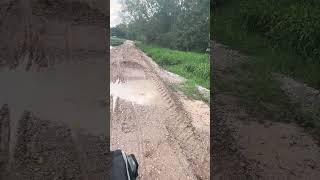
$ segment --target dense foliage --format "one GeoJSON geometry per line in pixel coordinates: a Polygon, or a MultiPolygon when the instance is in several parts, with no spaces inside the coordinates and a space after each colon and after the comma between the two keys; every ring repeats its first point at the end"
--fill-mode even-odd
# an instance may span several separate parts
{"type": "MultiPolygon", "coordinates": [[[[320,88],[320,62],[319,58],[320,52],[320,0],[219,0],[218,3],[211,3],[215,8],[211,8],[212,19],[211,20],[211,37],[215,40],[225,44],[241,51],[248,55],[260,58],[265,67],[270,69],[274,72],[281,73],[304,82],[315,88],[320,88]]],[[[218,0],[211,0],[214,2],[218,0]]]]}
{"type": "Polygon", "coordinates": [[[290,51],[293,51],[307,58],[317,58],[320,54],[320,3],[313,0],[242,0],[241,7],[241,13],[240,17],[243,23],[244,27],[251,31],[259,33],[273,40],[277,46],[288,47],[290,51]]]}
{"type": "Polygon", "coordinates": [[[141,0],[123,0],[123,7],[124,5],[123,16],[126,22],[112,29],[114,35],[128,39],[139,40],[147,43],[151,43],[170,48],[179,50],[204,52],[208,45],[209,39],[209,19],[210,11],[209,0],[147,0],[149,1],[141,0]]]}

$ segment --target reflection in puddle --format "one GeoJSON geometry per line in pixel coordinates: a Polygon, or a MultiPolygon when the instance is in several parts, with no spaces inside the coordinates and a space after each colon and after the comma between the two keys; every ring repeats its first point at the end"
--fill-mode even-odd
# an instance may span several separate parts
{"type": "Polygon", "coordinates": [[[60,64],[56,64],[54,68],[42,72],[8,71],[0,71],[0,108],[4,104],[8,104],[10,111],[10,144],[9,146],[10,164],[13,160],[13,155],[16,142],[16,137],[17,129],[20,125],[19,123],[24,111],[29,111],[33,113],[41,119],[45,120],[61,122],[71,127],[75,127],[93,134],[99,135],[104,134],[108,135],[109,123],[105,120],[107,116],[105,109],[98,102],[105,99],[106,95],[105,89],[107,88],[105,72],[106,63],[103,56],[96,59],[93,58],[88,61],[77,61],[60,64]]]}
{"type": "MultiPolygon", "coordinates": [[[[135,80],[123,83],[118,80],[114,83],[110,83],[110,93],[113,98],[113,106],[115,106],[117,98],[120,98],[137,104],[146,105],[158,104],[162,102],[161,97],[158,93],[157,89],[153,83],[147,80],[135,80]]],[[[113,107],[113,111],[114,109],[116,107],[113,107]]]]}

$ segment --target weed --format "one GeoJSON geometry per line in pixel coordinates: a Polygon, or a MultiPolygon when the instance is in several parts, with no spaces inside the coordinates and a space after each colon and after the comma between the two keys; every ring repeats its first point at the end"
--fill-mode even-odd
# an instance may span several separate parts
{"type": "Polygon", "coordinates": [[[111,37],[110,40],[110,45],[112,46],[116,46],[120,45],[124,43],[125,39],[123,39],[115,37],[111,37]]]}
{"type": "Polygon", "coordinates": [[[179,90],[185,93],[189,97],[207,102],[207,104],[210,100],[203,97],[199,92],[196,85],[200,85],[208,89],[210,88],[210,70],[209,55],[202,53],[188,52],[173,50],[153,45],[141,43],[142,42],[136,42],[136,45],[149,56],[159,65],[165,69],[169,71],[184,77],[188,79],[184,84],[172,86],[174,90],[179,90]]]}
{"type": "Polygon", "coordinates": [[[169,71],[177,74],[182,76],[186,78],[195,84],[197,84],[209,89],[210,83],[210,72],[209,55],[202,53],[188,52],[173,50],[152,45],[140,43],[136,43],[138,47],[154,60],[158,64],[165,69],[169,71]]]}
{"type": "Polygon", "coordinates": [[[319,8],[320,4],[313,1],[308,2],[296,0],[291,1],[285,0],[276,1],[272,0],[260,0],[256,1],[250,0],[240,0],[240,2],[235,0],[226,0],[214,9],[211,25],[211,37],[245,53],[245,54],[259,57],[266,68],[270,69],[274,72],[278,72],[303,81],[314,88],[320,88],[320,62],[318,58],[320,46],[319,47],[320,32],[314,29],[320,29],[319,13],[319,8]]]}

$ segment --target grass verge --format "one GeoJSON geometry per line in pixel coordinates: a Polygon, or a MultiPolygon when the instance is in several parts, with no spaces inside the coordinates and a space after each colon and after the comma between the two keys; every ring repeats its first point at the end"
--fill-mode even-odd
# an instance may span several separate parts
{"type": "Polygon", "coordinates": [[[232,0],[226,0],[211,12],[213,16],[211,19],[211,37],[212,39],[225,44],[232,48],[240,50],[242,53],[262,59],[261,63],[267,68],[272,70],[274,72],[280,73],[299,80],[302,81],[312,87],[319,89],[320,87],[320,61],[316,61],[313,59],[303,57],[292,51],[287,50],[291,48],[284,48],[279,46],[273,41],[259,33],[253,32],[255,27],[248,28],[244,24],[245,20],[239,19],[241,12],[239,5],[242,1],[232,0]]]}
{"type": "Polygon", "coordinates": [[[211,34],[213,39],[230,47],[238,50],[242,53],[248,56],[246,62],[238,66],[233,67],[229,69],[221,76],[215,78],[215,86],[222,91],[240,97],[242,104],[254,113],[258,115],[262,115],[271,119],[282,121],[293,121],[298,123],[304,127],[313,134],[319,136],[320,134],[320,124],[319,119],[314,118],[308,113],[302,111],[299,104],[291,101],[280,88],[280,84],[276,81],[272,75],[274,72],[283,74],[303,82],[315,88],[320,88],[320,63],[315,61],[306,59],[300,56],[295,53],[279,47],[274,46],[273,42],[260,34],[247,31],[243,26],[242,21],[239,20],[239,2],[234,0],[227,0],[212,12],[213,16],[211,24],[211,34]]]}
{"type": "MultiPolygon", "coordinates": [[[[138,48],[139,48],[155,61],[159,65],[163,68],[169,71],[184,77],[189,80],[183,85],[176,87],[186,93],[186,95],[195,99],[199,99],[199,93],[196,87],[196,83],[197,84],[206,88],[210,90],[210,70],[209,55],[207,54],[191,52],[187,52],[168,49],[153,45],[145,44],[141,42],[137,42],[136,44],[138,48]]],[[[210,100],[206,100],[207,102],[210,100]]]]}
{"type": "Polygon", "coordinates": [[[125,39],[114,37],[110,37],[110,45],[112,46],[116,46],[120,45],[124,43],[125,39]]]}
{"type": "Polygon", "coordinates": [[[174,91],[178,91],[185,92],[183,93],[189,97],[189,98],[197,100],[200,100],[209,104],[210,102],[210,97],[207,97],[200,93],[196,87],[196,85],[193,81],[187,80],[185,83],[176,85],[170,85],[170,86],[174,91]]]}

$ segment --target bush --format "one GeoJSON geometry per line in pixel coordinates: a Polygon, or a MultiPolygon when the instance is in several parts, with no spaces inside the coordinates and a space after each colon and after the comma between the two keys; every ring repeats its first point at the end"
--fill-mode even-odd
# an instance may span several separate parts
{"type": "Polygon", "coordinates": [[[320,55],[320,4],[313,1],[291,0],[293,1],[285,0],[248,0],[242,2],[240,9],[241,9],[239,20],[243,22],[243,26],[247,31],[259,33],[269,38],[278,46],[284,47],[291,51],[303,56],[303,57],[315,59],[320,55]]]}
{"type": "Polygon", "coordinates": [[[177,36],[178,35],[174,32],[167,32],[169,33],[162,34],[157,38],[157,42],[155,42],[161,46],[170,48],[175,49],[179,48],[178,47],[176,42],[177,36]]]}
{"type": "Polygon", "coordinates": [[[203,86],[209,89],[210,83],[210,68],[209,57],[207,54],[201,53],[188,52],[173,50],[165,48],[148,44],[140,43],[136,43],[137,46],[149,56],[158,64],[171,72],[175,73],[184,77],[192,81],[193,82],[203,86]]]}

